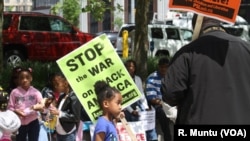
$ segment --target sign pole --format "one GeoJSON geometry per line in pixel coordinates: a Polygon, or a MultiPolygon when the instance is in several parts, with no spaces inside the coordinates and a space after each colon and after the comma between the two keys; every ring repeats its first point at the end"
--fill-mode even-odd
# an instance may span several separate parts
{"type": "Polygon", "coordinates": [[[121,121],[123,125],[123,127],[124,125],[128,133],[131,138],[131,141],[137,141],[136,137],[133,133],[130,127],[127,122],[127,120],[123,117],[124,118],[120,118],[121,121]]]}
{"type": "Polygon", "coordinates": [[[200,33],[201,28],[204,16],[198,15],[197,17],[195,26],[194,31],[192,38],[192,41],[198,38],[200,33]]]}

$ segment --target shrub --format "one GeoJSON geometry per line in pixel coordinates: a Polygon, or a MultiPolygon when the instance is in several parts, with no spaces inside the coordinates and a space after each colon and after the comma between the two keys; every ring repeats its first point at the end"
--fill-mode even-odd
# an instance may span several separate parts
{"type": "MultiPolygon", "coordinates": [[[[32,68],[32,74],[33,78],[32,85],[39,90],[43,90],[41,89],[46,85],[48,81],[48,77],[50,73],[61,71],[56,63],[57,62],[34,62],[28,61],[21,64],[20,65],[21,67],[28,68],[32,68]]],[[[7,66],[3,71],[0,76],[0,86],[2,86],[5,90],[8,86],[10,81],[11,74],[13,67],[7,66]]],[[[148,75],[157,69],[157,63],[159,58],[154,58],[150,57],[147,62],[148,68],[148,75]]],[[[123,59],[123,63],[125,60],[127,59],[123,59]]]]}
{"type": "MultiPolygon", "coordinates": [[[[46,62],[48,63],[40,62],[34,62],[28,61],[23,63],[19,66],[26,68],[32,68],[32,74],[33,78],[32,85],[36,88],[40,90],[46,85],[48,80],[48,76],[50,73],[60,71],[60,70],[55,62],[46,62]]],[[[0,76],[0,85],[5,89],[7,88],[10,82],[11,73],[13,68],[14,67],[9,66],[5,67],[5,68],[0,76]]]]}

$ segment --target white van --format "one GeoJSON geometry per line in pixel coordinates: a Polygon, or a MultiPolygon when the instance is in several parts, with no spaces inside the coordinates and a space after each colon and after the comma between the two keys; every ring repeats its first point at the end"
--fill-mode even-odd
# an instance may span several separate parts
{"type": "MultiPolygon", "coordinates": [[[[173,56],[177,50],[178,50],[183,46],[191,41],[192,35],[192,31],[187,29],[180,29],[179,27],[170,25],[162,24],[149,24],[148,27],[148,34],[149,48],[148,55],[151,56],[160,56],[164,55],[169,56],[173,56]]],[[[135,25],[133,24],[127,24],[123,25],[118,33],[118,36],[116,44],[116,50],[117,52],[121,57],[122,53],[122,33],[125,29],[126,30],[130,33],[135,29],[135,25]]],[[[129,53],[131,53],[132,49],[133,44],[132,46],[133,39],[129,38],[129,53]]]]}

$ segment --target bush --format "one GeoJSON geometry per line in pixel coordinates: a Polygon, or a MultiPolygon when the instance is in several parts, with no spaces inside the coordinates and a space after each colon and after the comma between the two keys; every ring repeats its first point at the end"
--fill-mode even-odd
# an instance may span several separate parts
{"type": "MultiPolygon", "coordinates": [[[[32,74],[33,78],[32,85],[39,90],[43,90],[42,89],[47,83],[49,74],[53,73],[54,72],[59,72],[60,70],[56,62],[34,62],[28,61],[23,63],[19,66],[26,68],[32,68],[32,74]]],[[[10,82],[11,73],[13,68],[14,67],[7,66],[9,67],[5,67],[5,68],[0,76],[0,86],[1,86],[5,89],[7,88],[10,82]]],[[[148,65],[148,75],[153,72],[157,69],[157,63],[159,58],[151,58],[153,57],[147,59],[149,60],[147,61],[148,65]]],[[[123,63],[126,60],[128,59],[123,59],[123,63]]]]}
{"type": "MultiPolygon", "coordinates": [[[[34,62],[28,61],[23,63],[19,66],[26,68],[31,68],[32,70],[32,74],[33,78],[32,85],[36,88],[40,90],[47,84],[48,80],[48,75],[53,72],[57,72],[60,71],[60,70],[55,62],[46,62],[48,63],[40,62],[34,62]]],[[[7,88],[10,82],[11,74],[13,67],[9,66],[5,67],[5,68],[0,76],[0,85],[5,89],[7,88]]]]}

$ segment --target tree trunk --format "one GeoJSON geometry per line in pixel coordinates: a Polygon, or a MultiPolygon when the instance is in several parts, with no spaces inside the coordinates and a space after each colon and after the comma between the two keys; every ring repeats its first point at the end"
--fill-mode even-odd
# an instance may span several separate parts
{"type": "Polygon", "coordinates": [[[3,47],[2,44],[3,46],[2,42],[3,44],[2,40],[3,42],[2,36],[3,22],[3,14],[4,4],[4,0],[0,0],[0,74],[3,70],[3,59],[4,61],[3,54],[3,47]]]}
{"type": "Polygon", "coordinates": [[[141,77],[143,82],[145,82],[145,80],[148,74],[147,73],[147,60],[148,56],[147,55],[149,43],[148,45],[148,35],[147,37],[148,31],[148,17],[147,17],[149,6],[150,0],[137,0],[136,6],[135,23],[135,31],[134,44],[134,48],[132,56],[135,61],[136,61],[137,65],[137,74],[141,77]]]}

